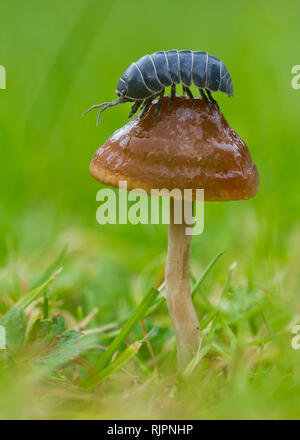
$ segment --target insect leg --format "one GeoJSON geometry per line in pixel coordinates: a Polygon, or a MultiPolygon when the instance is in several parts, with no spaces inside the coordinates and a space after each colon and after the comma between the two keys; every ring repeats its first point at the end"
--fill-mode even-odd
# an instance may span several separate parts
{"type": "Polygon", "coordinates": [[[158,115],[161,105],[162,104],[165,91],[165,89],[163,89],[163,90],[159,95],[159,99],[153,114],[154,117],[158,115]]]}
{"type": "MultiPolygon", "coordinates": [[[[148,99],[151,99],[149,98],[144,100],[143,100],[141,108],[140,107],[141,113],[140,113],[142,116],[143,112],[143,111],[148,101],[148,99]]],[[[152,98],[153,100],[153,97],[152,98]]]]}
{"type": "Polygon", "coordinates": [[[185,91],[189,97],[189,99],[190,97],[193,101],[194,99],[193,95],[190,89],[188,88],[190,87],[183,86],[185,91]]]}
{"type": "Polygon", "coordinates": [[[144,108],[147,100],[146,99],[142,101],[142,104],[140,110],[142,111],[144,108]]]}
{"type": "Polygon", "coordinates": [[[144,100],[138,100],[140,101],[135,101],[131,108],[128,118],[129,120],[135,113],[136,115],[136,113],[141,105],[142,105],[143,101],[144,100]]]}
{"type": "Polygon", "coordinates": [[[206,100],[205,101],[208,105],[211,111],[212,111],[212,107],[210,102],[203,89],[199,89],[202,99],[206,100]]]}
{"type": "Polygon", "coordinates": [[[206,92],[210,101],[211,102],[216,106],[219,111],[220,109],[220,108],[217,102],[213,97],[211,94],[211,92],[207,89],[205,89],[206,92]]]}
{"type": "Polygon", "coordinates": [[[151,97],[145,100],[143,104],[143,109],[140,115],[141,118],[147,113],[152,103],[153,97],[152,95],[151,97]]]}
{"type": "Polygon", "coordinates": [[[176,95],[176,86],[174,83],[171,87],[171,92],[168,104],[168,108],[170,108],[174,99],[176,95]]]}

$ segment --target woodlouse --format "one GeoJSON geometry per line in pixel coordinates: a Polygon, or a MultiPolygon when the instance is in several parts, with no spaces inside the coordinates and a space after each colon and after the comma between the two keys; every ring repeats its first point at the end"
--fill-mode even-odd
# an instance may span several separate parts
{"type": "Polygon", "coordinates": [[[225,65],[220,59],[205,52],[188,50],[170,50],[166,51],[158,51],[151,55],[145,55],[136,62],[132,63],[125,71],[119,80],[116,91],[119,98],[111,102],[107,102],[93,106],[84,113],[85,114],[94,109],[101,108],[98,115],[97,124],[99,123],[102,112],[108,108],[126,102],[133,102],[129,117],[133,116],[141,107],[142,111],[142,115],[148,111],[154,98],[159,98],[154,112],[154,116],[158,114],[163,98],[165,91],[165,87],[171,87],[171,91],[169,105],[171,105],[176,93],[176,84],[182,84],[183,90],[192,100],[193,96],[189,87],[194,84],[199,90],[202,98],[206,100],[209,105],[214,104],[219,108],[218,104],[212,96],[211,92],[221,91],[229,96],[233,96],[233,87],[230,75],[225,65]]]}

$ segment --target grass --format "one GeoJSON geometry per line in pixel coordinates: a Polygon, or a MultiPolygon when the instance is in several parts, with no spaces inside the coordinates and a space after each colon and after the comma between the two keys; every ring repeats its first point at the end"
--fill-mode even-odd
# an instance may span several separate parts
{"type": "Polygon", "coordinates": [[[177,375],[175,365],[175,342],[164,301],[155,299],[159,292],[153,288],[127,318],[123,316],[102,326],[101,311],[95,310],[85,318],[79,308],[67,312],[65,296],[62,292],[64,271],[59,270],[41,285],[21,297],[3,296],[1,303],[3,316],[2,323],[6,327],[8,350],[0,352],[2,393],[8,392],[15,404],[8,407],[3,399],[0,407],[2,418],[150,418],[164,418],[298,418],[298,355],[291,347],[291,326],[297,315],[296,306],[260,287],[233,283],[234,273],[238,268],[232,265],[222,285],[208,287],[204,277],[212,277],[222,259],[219,253],[204,270],[194,285],[194,302],[201,321],[203,340],[200,352],[182,374],[177,375]],[[157,372],[141,326],[141,319],[145,319],[149,342],[154,354],[157,372]],[[47,317],[44,307],[47,298],[47,317]]]}
{"type": "Polygon", "coordinates": [[[174,0],[171,14],[168,2],[111,2],[107,6],[95,0],[53,1],[48,5],[32,0],[25,3],[15,0],[1,5],[0,24],[0,63],[7,71],[7,90],[0,90],[1,199],[0,208],[0,318],[7,330],[7,350],[0,350],[0,418],[39,419],[172,418],[218,419],[241,418],[299,418],[298,398],[300,389],[299,350],[292,350],[292,327],[300,322],[299,229],[300,204],[298,108],[300,92],[291,89],[291,67],[298,63],[298,18],[300,9],[297,1],[267,3],[259,0],[241,2],[233,1],[213,3],[190,1],[184,15],[180,1],[174,0]],[[184,372],[178,375],[175,368],[176,352],[174,334],[163,296],[156,291],[163,281],[168,232],[163,225],[136,225],[98,226],[95,220],[97,183],[90,178],[88,168],[93,153],[115,129],[125,123],[129,109],[125,104],[105,113],[100,127],[96,130],[94,116],[81,118],[82,112],[94,103],[112,99],[118,77],[129,63],[146,53],[169,48],[205,50],[222,58],[232,73],[235,90],[235,98],[217,97],[226,118],[246,142],[259,171],[261,181],[259,193],[253,200],[245,202],[207,203],[205,207],[205,232],[193,238],[192,267],[193,300],[200,320],[203,342],[201,349],[184,372]]]}

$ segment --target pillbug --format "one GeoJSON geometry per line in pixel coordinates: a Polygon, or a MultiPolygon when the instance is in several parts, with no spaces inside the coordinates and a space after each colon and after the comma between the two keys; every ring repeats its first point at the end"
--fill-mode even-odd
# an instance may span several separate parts
{"type": "Polygon", "coordinates": [[[158,51],[151,55],[145,55],[136,62],[132,63],[125,71],[119,80],[116,91],[118,99],[93,106],[84,113],[85,114],[94,109],[101,108],[98,115],[97,124],[98,125],[103,111],[110,107],[127,102],[133,102],[129,117],[133,116],[141,106],[143,116],[148,111],[154,98],[159,98],[154,112],[154,116],[158,114],[163,98],[165,91],[165,87],[171,87],[171,91],[169,105],[171,105],[176,93],[176,84],[182,84],[183,92],[193,99],[192,91],[189,88],[192,84],[199,89],[202,99],[206,100],[210,107],[212,103],[219,108],[218,104],[212,96],[211,92],[221,91],[229,96],[233,96],[233,87],[230,75],[226,67],[223,62],[214,56],[202,51],[182,50],[170,50],[166,51],[158,51]]]}

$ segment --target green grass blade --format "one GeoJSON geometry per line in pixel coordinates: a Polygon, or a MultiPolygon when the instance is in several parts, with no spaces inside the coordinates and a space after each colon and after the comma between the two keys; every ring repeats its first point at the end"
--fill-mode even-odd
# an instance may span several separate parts
{"type": "Polygon", "coordinates": [[[266,337],[264,338],[263,338],[251,341],[248,344],[247,342],[247,347],[251,347],[259,345],[262,345],[267,343],[271,341],[272,339],[270,337],[266,337]]]}
{"type": "Polygon", "coordinates": [[[198,279],[193,286],[192,289],[191,293],[192,297],[193,298],[196,292],[199,288],[211,270],[219,259],[225,252],[226,251],[221,251],[216,255],[204,270],[200,277],[198,279]]]}
{"type": "Polygon", "coordinates": [[[144,317],[145,318],[149,316],[155,312],[160,306],[166,302],[166,298],[165,297],[161,297],[150,307],[149,308],[144,317]]]}
{"type": "Polygon", "coordinates": [[[152,288],[147,294],[129,318],[121,330],[112,342],[108,347],[106,351],[102,354],[99,360],[95,365],[92,374],[83,381],[82,385],[90,388],[91,384],[98,383],[99,377],[104,369],[110,361],[114,353],[119,349],[134,327],[143,319],[149,308],[152,304],[159,294],[159,291],[153,288],[152,288]]]}
{"type": "Polygon", "coordinates": [[[62,266],[67,255],[68,251],[68,244],[66,244],[62,249],[58,256],[57,257],[52,263],[45,271],[43,274],[35,284],[35,285],[32,287],[37,288],[47,280],[51,277],[51,276],[58,268],[62,266]]]}
{"type": "Polygon", "coordinates": [[[115,373],[118,369],[122,367],[131,359],[137,354],[141,346],[141,342],[136,342],[132,344],[124,351],[113,361],[105,368],[98,374],[97,381],[93,382],[93,386],[95,386],[99,384],[105,380],[110,376],[115,373]]]}
{"type": "Polygon", "coordinates": [[[206,355],[210,350],[213,347],[209,344],[207,344],[201,349],[199,351],[193,358],[189,363],[185,369],[181,374],[180,376],[183,378],[186,378],[190,376],[193,372],[199,363],[206,355]]]}
{"type": "Polygon", "coordinates": [[[207,327],[210,322],[214,320],[215,316],[219,313],[217,309],[214,309],[214,310],[210,312],[206,318],[200,323],[200,330],[202,331],[207,327]]]}
{"type": "Polygon", "coordinates": [[[232,278],[233,272],[236,267],[236,263],[232,263],[230,267],[228,273],[223,289],[219,301],[227,295],[229,291],[232,278]]]}
{"type": "Polygon", "coordinates": [[[43,295],[46,290],[54,281],[61,272],[63,268],[61,266],[55,273],[50,276],[50,278],[40,286],[34,289],[24,296],[17,302],[16,306],[25,309],[34,301],[43,295]]]}

